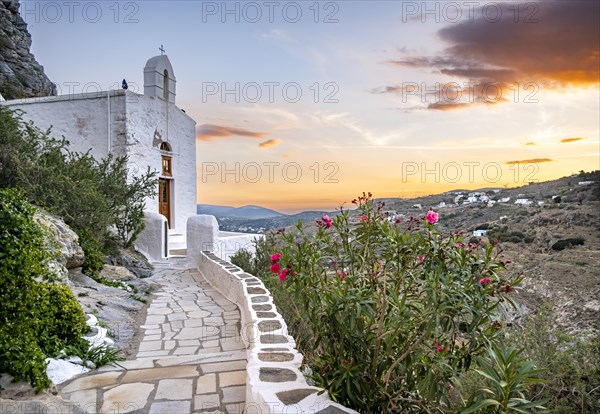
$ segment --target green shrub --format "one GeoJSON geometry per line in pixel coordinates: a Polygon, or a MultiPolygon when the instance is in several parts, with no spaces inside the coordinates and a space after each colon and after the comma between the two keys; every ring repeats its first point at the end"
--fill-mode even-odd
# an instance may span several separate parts
{"type": "Polygon", "coordinates": [[[38,390],[44,390],[50,386],[51,382],[47,376],[45,359],[46,357],[37,343],[37,339],[33,332],[24,324],[16,323],[13,321],[8,322],[5,320],[0,328],[0,372],[11,374],[18,381],[23,380],[27,381],[38,390]]]}
{"type": "Polygon", "coordinates": [[[557,314],[550,303],[545,303],[537,313],[526,320],[522,327],[512,331],[509,340],[511,344],[524,348],[526,355],[544,372],[539,376],[544,379],[544,383],[535,385],[527,392],[529,397],[536,397],[547,401],[548,413],[555,414],[586,413],[600,413],[600,333],[597,329],[587,336],[577,337],[554,325],[557,314]]]}
{"type": "Polygon", "coordinates": [[[95,279],[97,278],[104,265],[104,259],[103,261],[104,254],[99,243],[87,230],[80,231],[80,240],[79,242],[84,252],[84,260],[82,269],[85,274],[95,279]]]}
{"type": "Polygon", "coordinates": [[[263,274],[270,264],[270,252],[274,251],[275,247],[275,233],[270,232],[265,235],[265,237],[254,241],[255,250],[254,254],[245,249],[241,249],[230,258],[231,262],[241,268],[245,271],[254,275],[259,275],[263,274]]]}
{"type": "Polygon", "coordinates": [[[49,131],[41,131],[32,124],[24,122],[20,113],[0,106],[0,188],[16,187],[23,191],[31,202],[64,219],[79,235],[85,254],[84,270],[92,274],[102,268],[102,256],[114,249],[115,242],[109,230],[112,225],[116,228],[119,241],[126,246],[131,245],[144,226],[143,215],[145,198],[155,194],[157,185],[156,173],[149,171],[137,176],[129,176],[126,157],[115,157],[111,155],[98,162],[88,153],[82,154],[69,151],[67,139],[54,139],[49,131]]]}
{"type": "Polygon", "coordinates": [[[564,239],[559,240],[552,245],[551,248],[556,251],[561,251],[573,246],[584,245],[585,241],[586,240],[582,237],[578,237],[574,238],[570,238],[564,239]]]}
{"type": "Polygon", "coordinates": [[[475,370],[483,379],[482,383],[460,414],[481,413],[490,413],[494,414],[515,413],[526,414],[545,409],[542,403],[529,401],[525,395],[533,384],[539,384],[544,382],[538,377],[544,371],[536,368],[532,361],[523,355],[523,351],[512,347],[505,347],[501,341],[488,348],[488,355],[484,357],[477,356],[477,369],[475,370]]]}
{"type": "Polygon", "coordinates": [[[235,253],[230,259],[231,263],[243,269],[247,272],[252,273],[254,266],[254,260],[253,255],[248,249],[242,248],[235,253]]]}
{"type": "Polygon", "coordinates": [[[258,247],[255,263],[264,266],[258,273],[272,292],[314,374],[315,382],[326,389],[333,399],[362,412],[409,412],[441,410],[449,405],[449,387],[458,374],[469,369],[474,358],[484,352],[489,344],[495,340],[501,326],[495,311],[502,302],[511,303],[510,293],[521,281],[521,277],[507,278],[503,276],[504,263],[497,260],[492,246],[464,246],[457,234],[440,235],[434,226],[415,219],[400,225],[388,222],[382,212],[383,205],[375,206],[370,196],[364,195],[355,201],[364,218],[356,225],[350,224],[348,211],[343,211],[331,221],[328,217],[320,220],[316,235],[307,235],[300,223],[295,231],[284,232],[276,242],[278,254],[265,262],[263,249],[258,247]],[[265,271],[271,264],[271,272],[265,271]]]}
{"type": "Polygon", "coordinates": [[[37,281],[48,277],[48,262],[54,255],[47,251],[43,232],[34,220],[35,208],[24,199],[23,195],[13,190],[0,189],[0,372],[6,372],[18,379],[28,380],[32,385],[41,390],[48,387],[50,383],[45,372],[45,356],[54,354],[66,345],[81,347],[86,345],[80,337],[87,329],[83,312],[78,302],[66,286],[50,285],[37,281]]]}
{"type": "Polygon", "coordinates": [[[38,296],[36,302],[38,309],[37,317],[39,318],[40,322],[37,330],[42,348],[45,353],[49,355],[57,353],[68,344],[75,344],[87,349],[88,343],[81,337],[90,330],[87,325],[85,316],[80,305],[73,295],[71,291],[67,286],[61,285],[38,284],[38,296]]]}

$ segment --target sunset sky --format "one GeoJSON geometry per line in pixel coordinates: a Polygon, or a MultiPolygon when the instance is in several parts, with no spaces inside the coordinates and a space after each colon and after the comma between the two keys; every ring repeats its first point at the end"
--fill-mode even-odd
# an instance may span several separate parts
{"type": "Polygon", "coordinates": [[[255,204],[287,212],[311,209],[333,209],[366,190],[378,197],[408,197],[464,188],[514,186],[561,177],[582,170],[599,170],[600,90],[600,1],[445,2],[381,1],[216,2],[172,1],[22,1],[21,12],[33,37],[32,52],[62,93],[114,89],[126,77],[133,91],[143,91],[143,65],[163,44],[177,76],[177,104],[197,121],[198,203],[238,206],[255,204]]]}

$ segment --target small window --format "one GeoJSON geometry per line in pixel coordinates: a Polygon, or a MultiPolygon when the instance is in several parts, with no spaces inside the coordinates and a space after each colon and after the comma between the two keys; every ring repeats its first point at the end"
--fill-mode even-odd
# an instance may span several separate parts
{"type": "Polygon", "coordinates": [[[167,156],[162,156],[162,175],[165,176],[172,176],[172,161],[171,157],[167,156]]]}
{"type": "Polygon", "coordinates": [[[164,100],[168,101],[169,99],[169,74],[167,70],[165,68],[163,75],[164,79],[163,80],[163,96],[164,100]]]}
{"type": "Polygon", "coordinates": [[[171,145],[166,142],[162,142],[160,145],[160,149],[161,151],[172,152],[171,145]]]}

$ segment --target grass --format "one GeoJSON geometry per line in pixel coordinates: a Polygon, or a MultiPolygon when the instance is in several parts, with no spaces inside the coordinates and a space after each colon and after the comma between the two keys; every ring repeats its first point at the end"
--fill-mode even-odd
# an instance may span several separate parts
{"type": "Polygon", "coordinates": [[[67,354],[75,355],[82,359],[84,366],[87,366],[87,362],[92,362],[97,368],[106,365],[111,365],[125,368],[118,364],[118,361],[123,361],[126,359],[122,350],[111,347],[105,344],[97,346],[90,346],[86,351],[75,347],[70,347],[66,349],[67,354]]]}

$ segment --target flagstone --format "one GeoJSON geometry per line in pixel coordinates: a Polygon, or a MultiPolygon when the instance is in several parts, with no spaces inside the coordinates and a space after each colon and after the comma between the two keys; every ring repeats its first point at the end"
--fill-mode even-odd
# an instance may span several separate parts
{"type": "Polygon", "coordinates": [[[174,339],[179,340],[184,340],[201,339],[204,334],[204,327],[189,327],[185,328],[182,328],[178,334],[174,337],[174,339]]]}
{"type": "Polygon", "coordinates": [[[243,371],[225,372],[219,374],[219,385],[222,387],[227,387],[233,385],[237,385],[246,384],[246,372],[244,369],[243,371]]]}
{"type": "Polygon", "coordinates": [[[242,402],[245,401],[246,388],[244,384],[244,386],[237,386],[222,388],[223,396],[223,402],[226,403],[242,402]]]}
{"type": "Polygon", "coordinates": [[[154,389],[154,385],[145,383],[135,383],[133,384],[123,384],[105,392],[103,396],[103,403],[101,411],[106,413],[110,412],[127,413],[143,409],[148,402],[149,395],[154,389]]]}
{"type": "Polygon", "coordinates": [[[68,393],[80,390],[87,389],[98,388],[107,385],[112,384],[116,384],[118,379],[123,373],[122,371],[117,371],[115,372],[109,372],[83,377],[78,378],[68,384],[62,388],[62,392],[68,393]]]}
{"type": "Polygon", "coordinates": [[[158,368],[128,371],[122,379],[122,383],[128,383],[148,381],[154,381],[167,378],[176,378],[197,377],[198,372],[195,366],[185,365],[187,366],[179,366],[158,368]]]}
{"type": "Polygon", "coordinates": [[[68,395],[68,399],[76,403],[77,405],[83,412],[91,414],[96,413],[98,408],[97,401],[97,389],[88,389],[84,390],[76,391],[68,395]]]}
{"type": "Polygon", "coordinates": [[[216,374],[213,373],[204,375],[198,377],[196,388],[196,394],[200,394],[215,393],[216,391],[216,374]]]}
{"type": "Polygon", "coordinates": [[[162,348],[163,342],[159,340],[147,341],[145,340],[140,343],[138,351],[150,351],[161,350],[162,348]]]}
{"type": "Polygon", "coordinates": [[[191,355],[195,354],[199,347],[198,346],[195,346],[191,347],[178,347],[173,351],[173,355],[191,355]]]}
{"type": "Polygon", "coordinates": [[[165,315],[173,313],[173,310],[167,307],[149,307],[147,310],[147,314],[150,315],[165,315]]]}
{"type": "Polygon", "coordinates": [[[194,410],[207,411],[213,410],[220,407],[220,398],[218,394],[204,394],[195,396],[194,401],[194,410]]]}
{"type": "Polygon", "coordinates": [[[192,391],[193,379],[165,379],[159,381],[155,399],[182,400],[190,400],[193,393],[192,391]]]}
{"type": "Polygon", "coordinates": [[[234,371],[244,369],[246,369],[247,362],[244,360],[239,361],[235,361],[225,362],[210,364],[202,364],[200,367],[202,373],[223,372],[228,371],[234,371]]]}
{"type": "Polygon", "coordinates": [[[187,413],[191,412],[191,403],[190,399],[185,401],[176,401],[156,402],[151,405],[149,412],[149,414],[163,414],[168,413],[172,414],[179,413],[187,413]]]}

